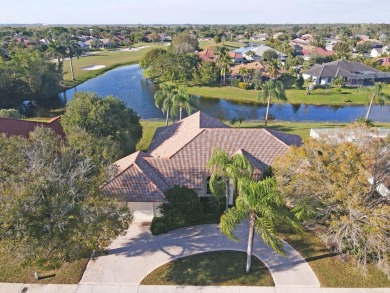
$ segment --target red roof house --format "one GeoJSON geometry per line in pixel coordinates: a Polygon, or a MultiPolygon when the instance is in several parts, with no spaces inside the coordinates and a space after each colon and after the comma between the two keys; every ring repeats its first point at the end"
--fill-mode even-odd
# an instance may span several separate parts
{"type": "Polygon", "coordinates": [[[29,137],[29,133],[37,127],[46,127],[51,128],[54,132],[62,137],[65,137],[65,134],[63,130],[62,126],[60,122],[61,117],[59,116],[52,119],[47,122],[38,122],[25,120],[21,120],[8,118],[0,118],[0,134],[4,132],[7,136],[18,135],[27,138],[29,137]]]}

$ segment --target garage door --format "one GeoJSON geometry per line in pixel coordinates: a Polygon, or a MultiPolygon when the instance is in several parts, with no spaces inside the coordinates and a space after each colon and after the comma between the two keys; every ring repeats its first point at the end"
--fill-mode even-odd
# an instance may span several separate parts
{"type": "Polygon", "coordinates": [[[161,203],[140,202],[129,202],[128,204],[129,208],[133,211],[134,219],[135,222],[151,222],[154,216],[159,216],[159,213],[157,208],[161,203]]]}

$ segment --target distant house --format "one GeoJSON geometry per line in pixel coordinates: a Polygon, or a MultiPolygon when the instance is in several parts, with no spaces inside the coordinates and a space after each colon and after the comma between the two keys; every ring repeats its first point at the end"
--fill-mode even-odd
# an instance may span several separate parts
{"type": "Polygon", "coordinates": [[[269,38],[268,34],[264,33],[259,33],[261,34],[257,34],[251,37],[250,36],[250,40],[257,41],[264,41],[268,39],[269,39],[269,38]]]}
{"type": "Polygon", "coordinates": [[[160,35],[161,42],[168,41],[172,41],[172,37],[170,35],[163,33],[158,34],[160,35]]]}
{"type": "Polygon", "coordinates": [[[316,54],[317,54],[323,57],[327,57],[333,55],[334,53],[333,51],[329,51],[320,47],[318,47],[311,50],[302,50],[302,54],[304,58],[304,60],[310,60],[310,58],[313,53],[316,54]]]}
{"type": "Polygon", "coordinates": [[[249,69],[253,69],[258,72],[263,73],[265,72],[265,67],[259,62],[250,62],[252,63],[242,64],[238,64],[231,68],[231,75],[234,76],[240,75],[240,69],[243,68],[249,69]]]}
{"type": "Polygon", "coordinates": [[[216,57],[212,49],[206,49],[206,50],[199,52],[198,55],[203,61],[211,62],[215,62],[216,61],[216,57]]]}
{"type": "Polygon", "coordinates": [[[339,60],[319,65],[315,65],[311,68],[303,73],[303,79],[311,79],[315,84],[319,84],[326,85],[331,83],[335,78],[340,77],[344,78],[344,83],[349,86],[372,85],[373,82],[390,82],[390,73],[385,73],[361,63],[357,62],[352,62],[344,60],[339,60]]]}
{"type": "Polygon", "coordinates": [[[79,41],[78,43],[80,47],[84,50],[88,50],[91,49],[91,46],[85,43],[86,42],[79,41]]]}
{"type": "Polygon", "coordinates": [[[233,51],[242,54],[245,58],[246,60],[253,61],[257,61],[261,60],[265,51],[270,50],[277,52],[280,57],[283,58],[285,55],[283,53],[279,52],[272,48],[268,46],[264,45],[259,45],[261,46],[253,47],[248,47],[240,48],[233,51]],[[253,56],[248,52],[252,51],[254,55],[253,56]]]}
{"type": "Polygon", "coordinates": [[[229,52],[229,55],[232,59],[232,63],[242,63],[244,60],[244,56],[242,54],[235,52],[229,52]]]}
{"type": "Polygon", "coordinates": [[[15,119],[7,118],[0,118],[0,134],[5,134],[8,136],[21,136],[27,138],[29,137],[29,133],[33,131],[36,127],[46,127],[51,129],[58,135],[65,138],[65,134],[63,130],[62,126],[60,122],[61,117],[59,116],[48,121],[47,123],[43,122],[39,122],[24,120],[15,119]]]}
{"type": "Polygon", "coordinates": [[[390,53],[390,46],[385,46],[381,48],[373,48],[370,53],[370,56],[376,58],[374,57],[378,57],[382,56],[382,54],[390,53]]]}
{"type": "MultiPolygon", "coordinates": [[[[232,128],[216,119],[201,112],[198,112],[182,120],[169,126],[157,128],[147,153],[139,151],[121,159],[116,162],[120,173],[103,187],[103,193],[109,196],[119,194],[124,196],[129,206],[134,212],[135,220],[149,220],[158,214],[158,208],[161,203],[166,202],[165,191],[176,185],[182,185],[195,190],[199,197],[211,197],[209,185],[210,171],[207,167],[207,163],[215,148],[223,148],[229,155],[241,154],[248,159],[254,169],[254,178],[261,179],[267,167],[272,165],[275,159],[287,152],[290,146],[297,146],[301,144],[301,140],[299,136],[276,131],[269,128],[232,128]]],[[[230,203],[233,203],[232,191],[229,198],[230,203]]]]}
{"type": "Polygon", "coordinates": [[[109,39],[107,38],[105,39],[100,39],[101,42],[100,47],[106,48],[105,49],[114,47],[115,44],[109,39]]]}
{"type": "Polygon", "coordinates": [[[377,62],[382,66],[390,66],[390,57],[385,57],[377,59],[377,62]]]}

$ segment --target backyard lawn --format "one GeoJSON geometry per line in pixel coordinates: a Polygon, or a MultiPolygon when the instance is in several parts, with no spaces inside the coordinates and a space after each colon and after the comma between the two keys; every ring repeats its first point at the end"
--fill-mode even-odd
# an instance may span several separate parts
{"type": "Polygon", "coordinates": [[[209,252],[191,256],[172,261],[156,269],[142,280],[142,285],[172,285],[215,286],[274,286],[274,282],[268,270],[260,260],[253,256],[252,259],[252,272],[247,275],[245,271],[246,261],[246,253],[235,251],[219,251],[217,252],[209,252]]]}
{"type": "MultiPolygon", "coordinates": [[[[337,93],[335,89],[328,90],[321,88],[319,88],[312,91],[311,95],[306,95],[304,89],[286,89],[286,94],[288,101],[285,103],[298,104],[332,105],[351,104],[365,104],[367,99],[371,94],[369,91],[355,88],[345,88],[341,93],[337,93]]],[[[192,86],[188,88],[188,92],[195,95],[210,98],[222,98],[233,101],[249,103],[254,103],[258,102],[257,97],[259,90],[245,90],[234,87],[216,87],[196,86],[192,86]]],[[[385,93],[390,94],[390,86],[384,90],[385,93]]],[[[274,103],[282,103],[279,101],[275,100],[274,103]]]]}

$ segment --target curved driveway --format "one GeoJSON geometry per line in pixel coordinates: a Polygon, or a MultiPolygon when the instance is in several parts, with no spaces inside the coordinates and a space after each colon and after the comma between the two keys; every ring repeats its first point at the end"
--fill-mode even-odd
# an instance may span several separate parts
{"type": "MultiPolygon", "coordinates": [[[[148,226],[138,223],[133,223],[125,236],[119,237],[111,244],[108,255],[100,256],[95,260],[90,261],[79,284],[140,284],[143,278],[158,267],[174,259],[204,252],[222,250],[235,250],[246,251],[247,229],[247,224],[242,224],[235,233],[240,240],[237,244],[220,233],[217,225],[202,225],[179,229],[163,235],[152,236],[148,226]]],[[[270,271],[276,286],[287,286],[320,287],[319,282],[311,268],[299,254],[289,245],[285,243],[285,249],[288,255],[284,257],[279,255],[261,241],[259,237],[255,237],[253,254],[263,261],[270,271]]]]}

